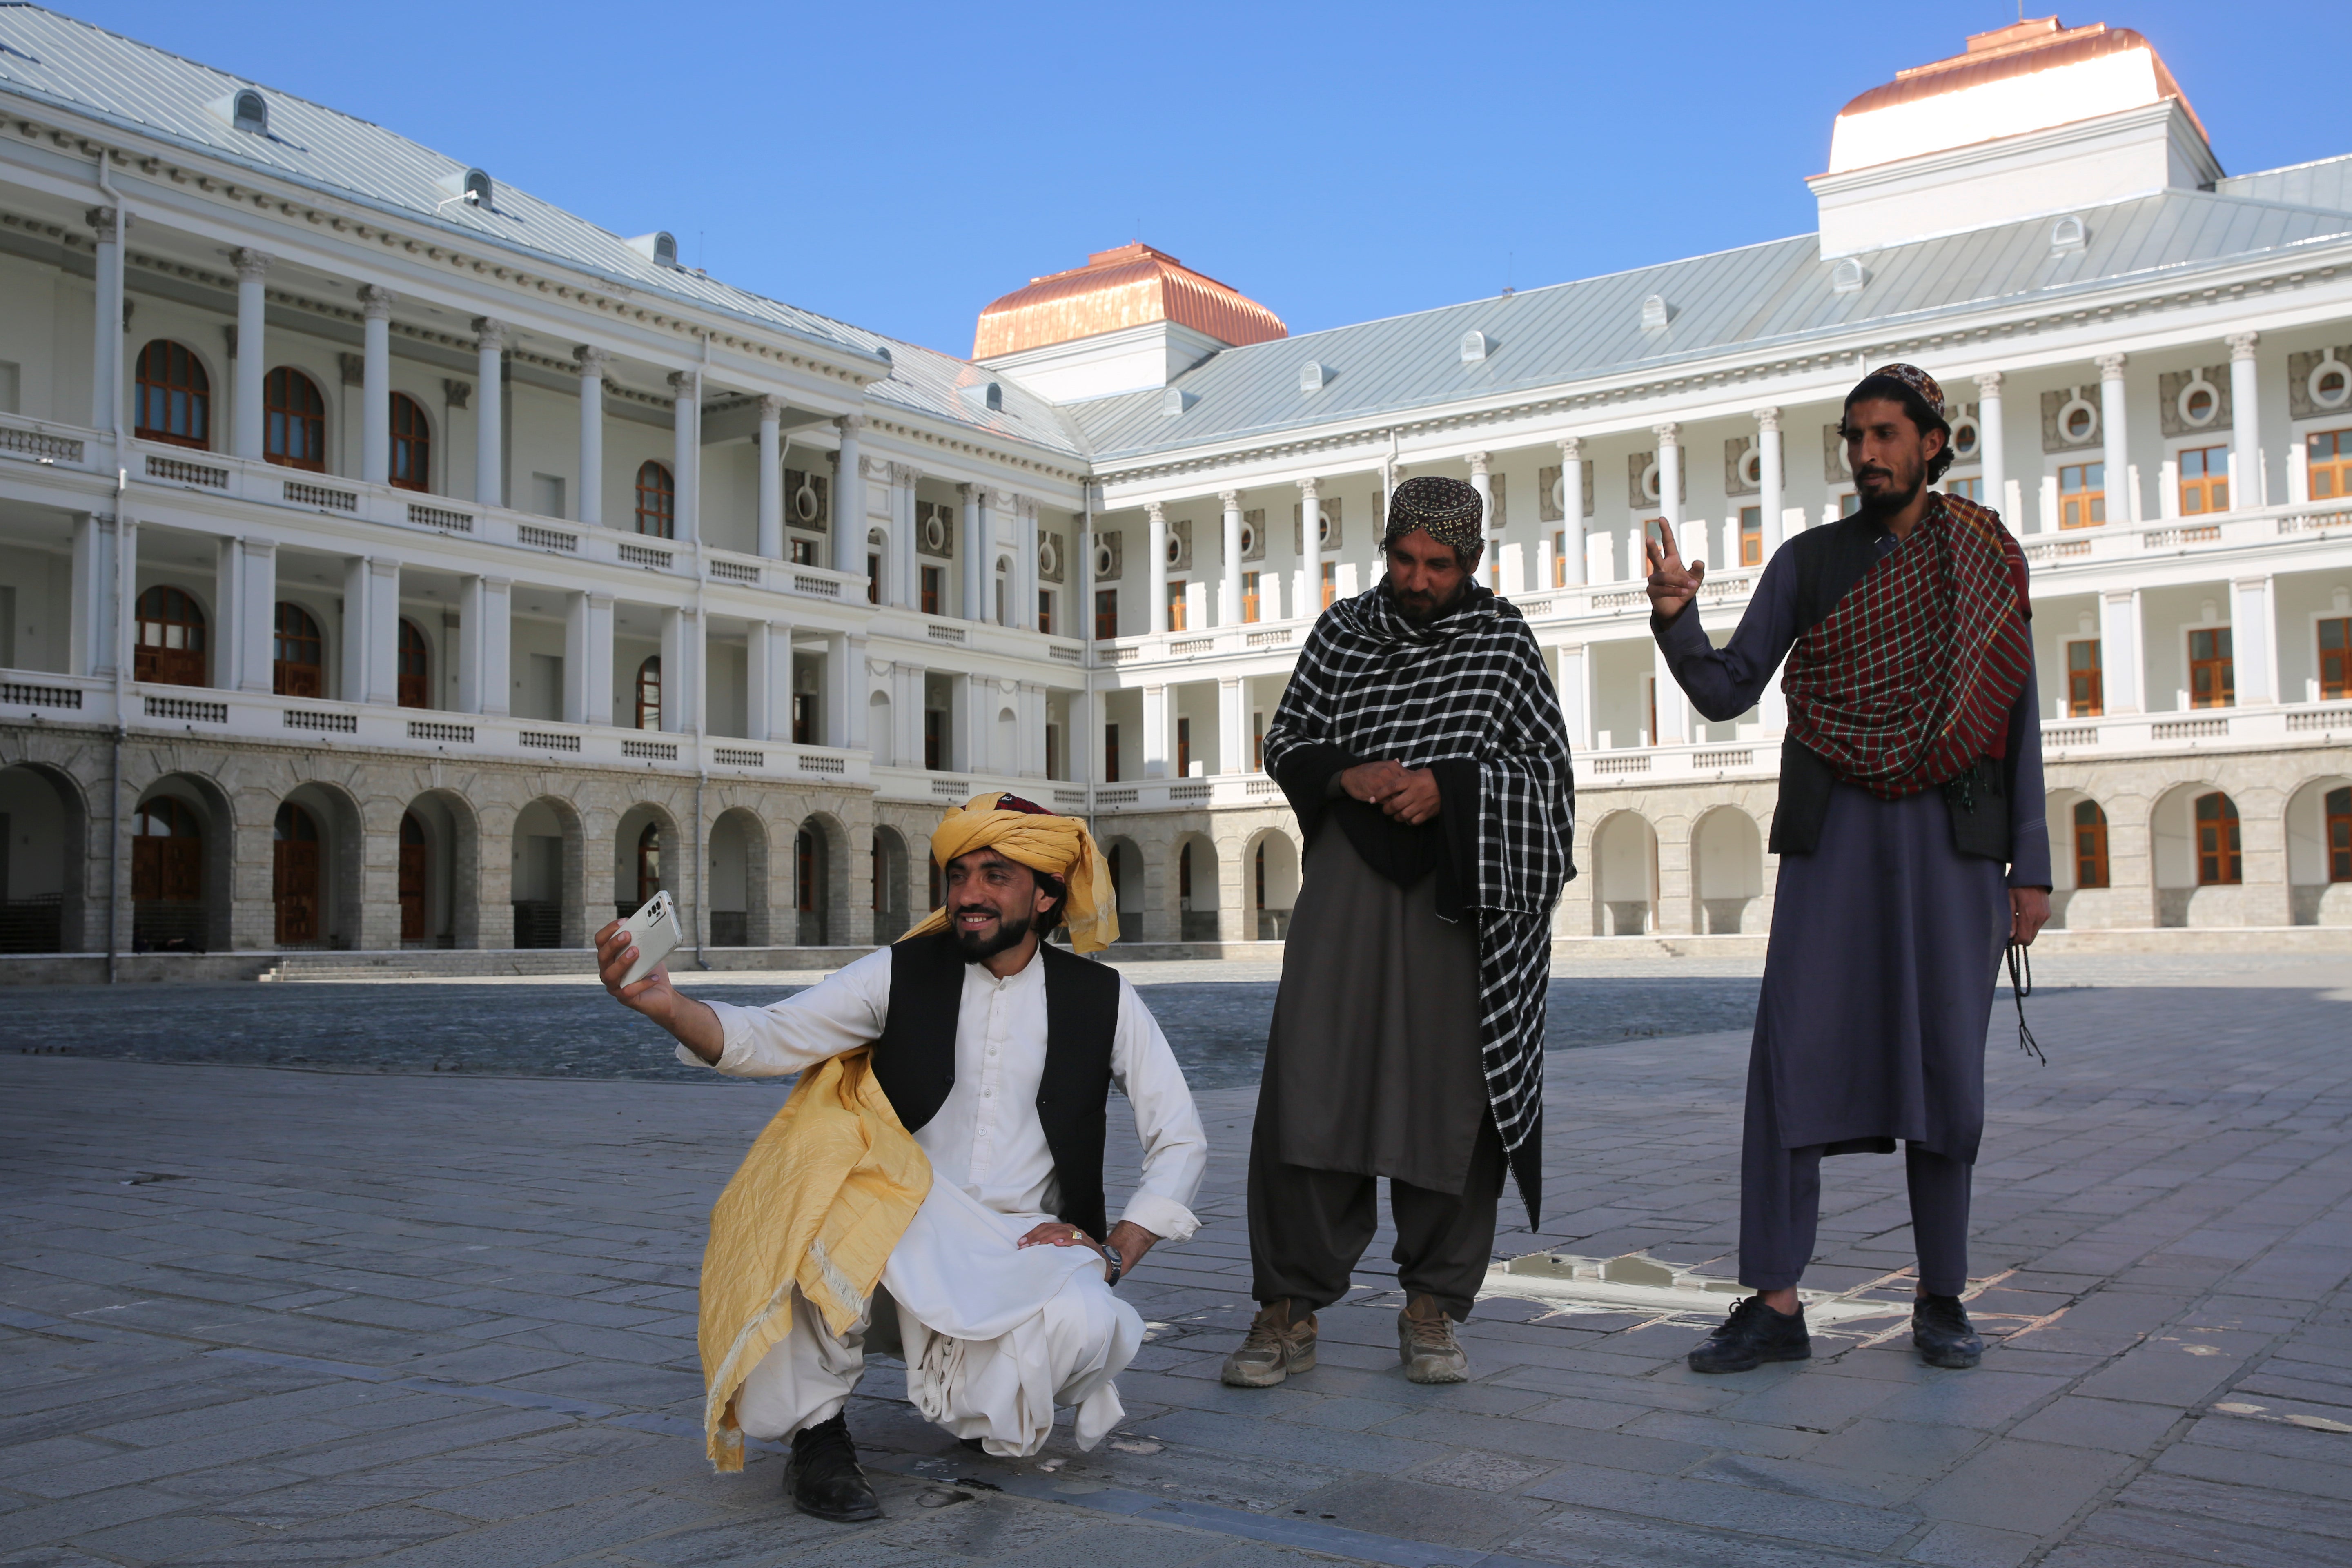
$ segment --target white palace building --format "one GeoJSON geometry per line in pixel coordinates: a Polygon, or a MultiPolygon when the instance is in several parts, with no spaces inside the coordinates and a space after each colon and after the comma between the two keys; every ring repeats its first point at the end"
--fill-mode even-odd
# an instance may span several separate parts
{"type": "Polygon", "coordinates": [[[18,978],[146,978],[363,963],[458,971],[564,964],[612,912],[669,887],[714,967],[796,963],[777,951],[887,941],[929,906],[925,840],[942,805],[1002,787],[1090,817],[1114,858],[1129,942],[1234,944],[1280,936],[1297,887],[1297,830],[1257,755],[1296,651],[1323,604],[1371,584],[1384,495],[1405,474],[1465,476],[1492,500],[1489,569],[1552,659],[1578,755],[1579,832],[1560,937],[1757,935],[1770,920],[1777,709],[1699,721],[1655,664],[1637,558],[1643,520],[1675,517],[1712,565],[1700,613],[1725,637],[1772,551],[1853,504],[1834,430],[1843,392],[1874,362],[1917,361],[1958,401],[1953,487],[2000,509],[2032,560],[2061,922],[2070,931],[2352,926],[2352,158],[2226,175],[2189,101],[2147,38],[2123,29],[2023,21],[1854,98],[1832,126],[1815,233],[1299,337],[1238,292],[1142,244],[1103,252],[990,304],[965,362],[748,293],[680,264],[670,235],[613,235],[463,158],[32,5],[0,5],[0,942],[18,978]]]}

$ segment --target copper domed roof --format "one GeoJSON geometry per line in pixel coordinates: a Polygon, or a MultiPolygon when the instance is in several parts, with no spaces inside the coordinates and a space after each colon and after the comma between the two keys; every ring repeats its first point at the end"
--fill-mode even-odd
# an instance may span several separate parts
{"type": "Polygon", "coordinates": [[[1228,286],[1184,267],[1178,259],[1139,242],[1089,256],[1086,267],[1042,277],[989,304],[979,316],[972,358],[985,360],[1162,321],[1193,329],[1232,347],[1286,337],[1286,325],[1268,310],[1228,286]]]}
{"type": "MultiPolygon", "coordinates": [[[[1954,94],[2010,79],[2032,75],[2103,58],[2143,50],[2149,56],[2158,99],[2177,99],[2202,136],[2205,127],[2147,37],[2129,28],[2110,28],[2102,23],[2066,29],[2053,16],[2031,19],[1969,37],[1964,54],[1899,71],[1895,80],[1854,97],[1840,112],[1839,121],[1893,107],[1954,94]]],[[[1966,142],[1965,127],[1956,127],[1955,141],[1966,142]]]]}

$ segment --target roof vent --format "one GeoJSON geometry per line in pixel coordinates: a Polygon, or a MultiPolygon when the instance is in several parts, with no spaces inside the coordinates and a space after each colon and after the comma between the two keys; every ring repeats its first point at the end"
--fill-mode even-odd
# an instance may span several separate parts
{"type": "Polygon", "coordinates": [[[1833,292],[1841,294],[1860,292],[1869,280],[1869,273],[1857,258],[1848,258],[1837,262],[1832,269],[1831,281],[1833,292]]]}
{"type": "Polygon", "coordinates": [[[1488,355],[1491,346],[1489,339],[1483,331],[1474,330],[1465,332],[1459,342],[1459,355],[1461,362],[1466,364],[1483,362],[1488,355]]]}
{"type": "Polygon", "coordinates": [[[469,206],[493,207],[494,188],[490,177],[478,168],[449,173],[436,182],[436,187],[447,192],[447,200],[438,205],[444,205],[461,200],[469,206]]]}
{"type": "Polygon", "coordinates": [[[656,231],[652,233],[633,237],[625,241],[628,247],[662,267],[677,268],[678,264],[676,237],[668,231],[656,231]]]}
{"type": "Polygon", "coordinates": [[[214,112],[237,131],[264,135],[268,135],[268,104],[263,94],[254,89],[240,89],[212,101],[209,106],[214,112]]]}
{"type": "Polygon", "coordinates": [[[1003,393],[1000,382],[991,381],[968,384],[959,387],[959,396],[974,411],[1001,412],[1003,408],[1003,393]]]}
{"type": "Polygon", "coordinates": [[[1641,308],[1641,326],[1644,331],[1660,330],[1668,326],[1675,312],[1661,295],[1654,294],[1643,299],[1641,308]]]}
{"type": "Polygon", "coordinates": [[[1319,391],[1333,379],[1334,373],[1331,368],[1318,362],[1308,361],[1300,367],[1298,381],[1299,391],[1304,395],[1319,391]]]}
{"type": "Polygon", "coordinates": [[[2059,218],[2053,223],[2051,233],[2052,256],[2084,250],[2087,239],[2086,226],[2081,216],[2069,215],[2059,218]]]}
{"type": "Polygon", "coordinates": [[[1164,416],[1175,416],[1184,413],[1198,401],[1197,395],[1176,387],[1169,387],[1163,392],[1161,401],[1161,412],[1164,416]]]}

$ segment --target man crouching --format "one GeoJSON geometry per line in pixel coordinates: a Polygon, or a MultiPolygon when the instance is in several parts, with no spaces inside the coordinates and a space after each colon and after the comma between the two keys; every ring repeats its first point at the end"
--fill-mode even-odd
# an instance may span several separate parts
{"type": "Polygon", "coordinates": [[[1083,824],[1011,795],[983,795],[950,813],[931,839],[946,903],[901,940],[761,1010],[687,999],[663,969],[624,987],[635,948],[616,922],[597,935],[600,972],[609,991],[678,1038],[679,1057],[738,1077],[802,1076],[785,1107],[763,1132],[714,1208],[702,1279],[699,1338],[707,1386],[706,1439],[718,1468],[740,1469],[743,1436],[793,1440],[784,1485],[800,1511],[845,1523],[879,1517],[878,1500],[857,1461],[844,1414],[869,1347],[905,1361],[909,1400],[932,1422],[1000,1457],[1035,1454],[1050,1434],[1056,1405],[1075,1406],[1075,1439],[1089,1449],[1124,1416],[1112,1382],[1142,1342],[1141,1319],[1110,1289],[1160,1238],[1189,1238],[1207,1143],[1180,1068],[1149,1010],[1121,975],[1042,943],[1065,921],[1078,952],[1098,952],[1118,934],[1108,867],[1083,824]],[[1144,1153],[1139,1186],[1107,1239],[1103,1170],[1108,1089],[1115,1082],[1131,1101],[1144,1153]]]}

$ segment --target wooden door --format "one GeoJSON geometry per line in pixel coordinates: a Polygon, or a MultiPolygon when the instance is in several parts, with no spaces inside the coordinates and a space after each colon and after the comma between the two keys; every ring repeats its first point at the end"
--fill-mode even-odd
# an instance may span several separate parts
{"type": "Polygon", "coordinates": [[[276,941],[281,945],[314,943],[320,939],[320,846],[315,824],[303,807],[289,802],[278,808],[273,851],[273,892],[277,919],[276,941]]]}
{"type": "Polygon", "coordinates": [[[427,847],[414,816],[404,816],[398,865],[398,893],[401,913],[401,937],[404,942],[423,941],[426,935],[425,897],[427,847]]]}

